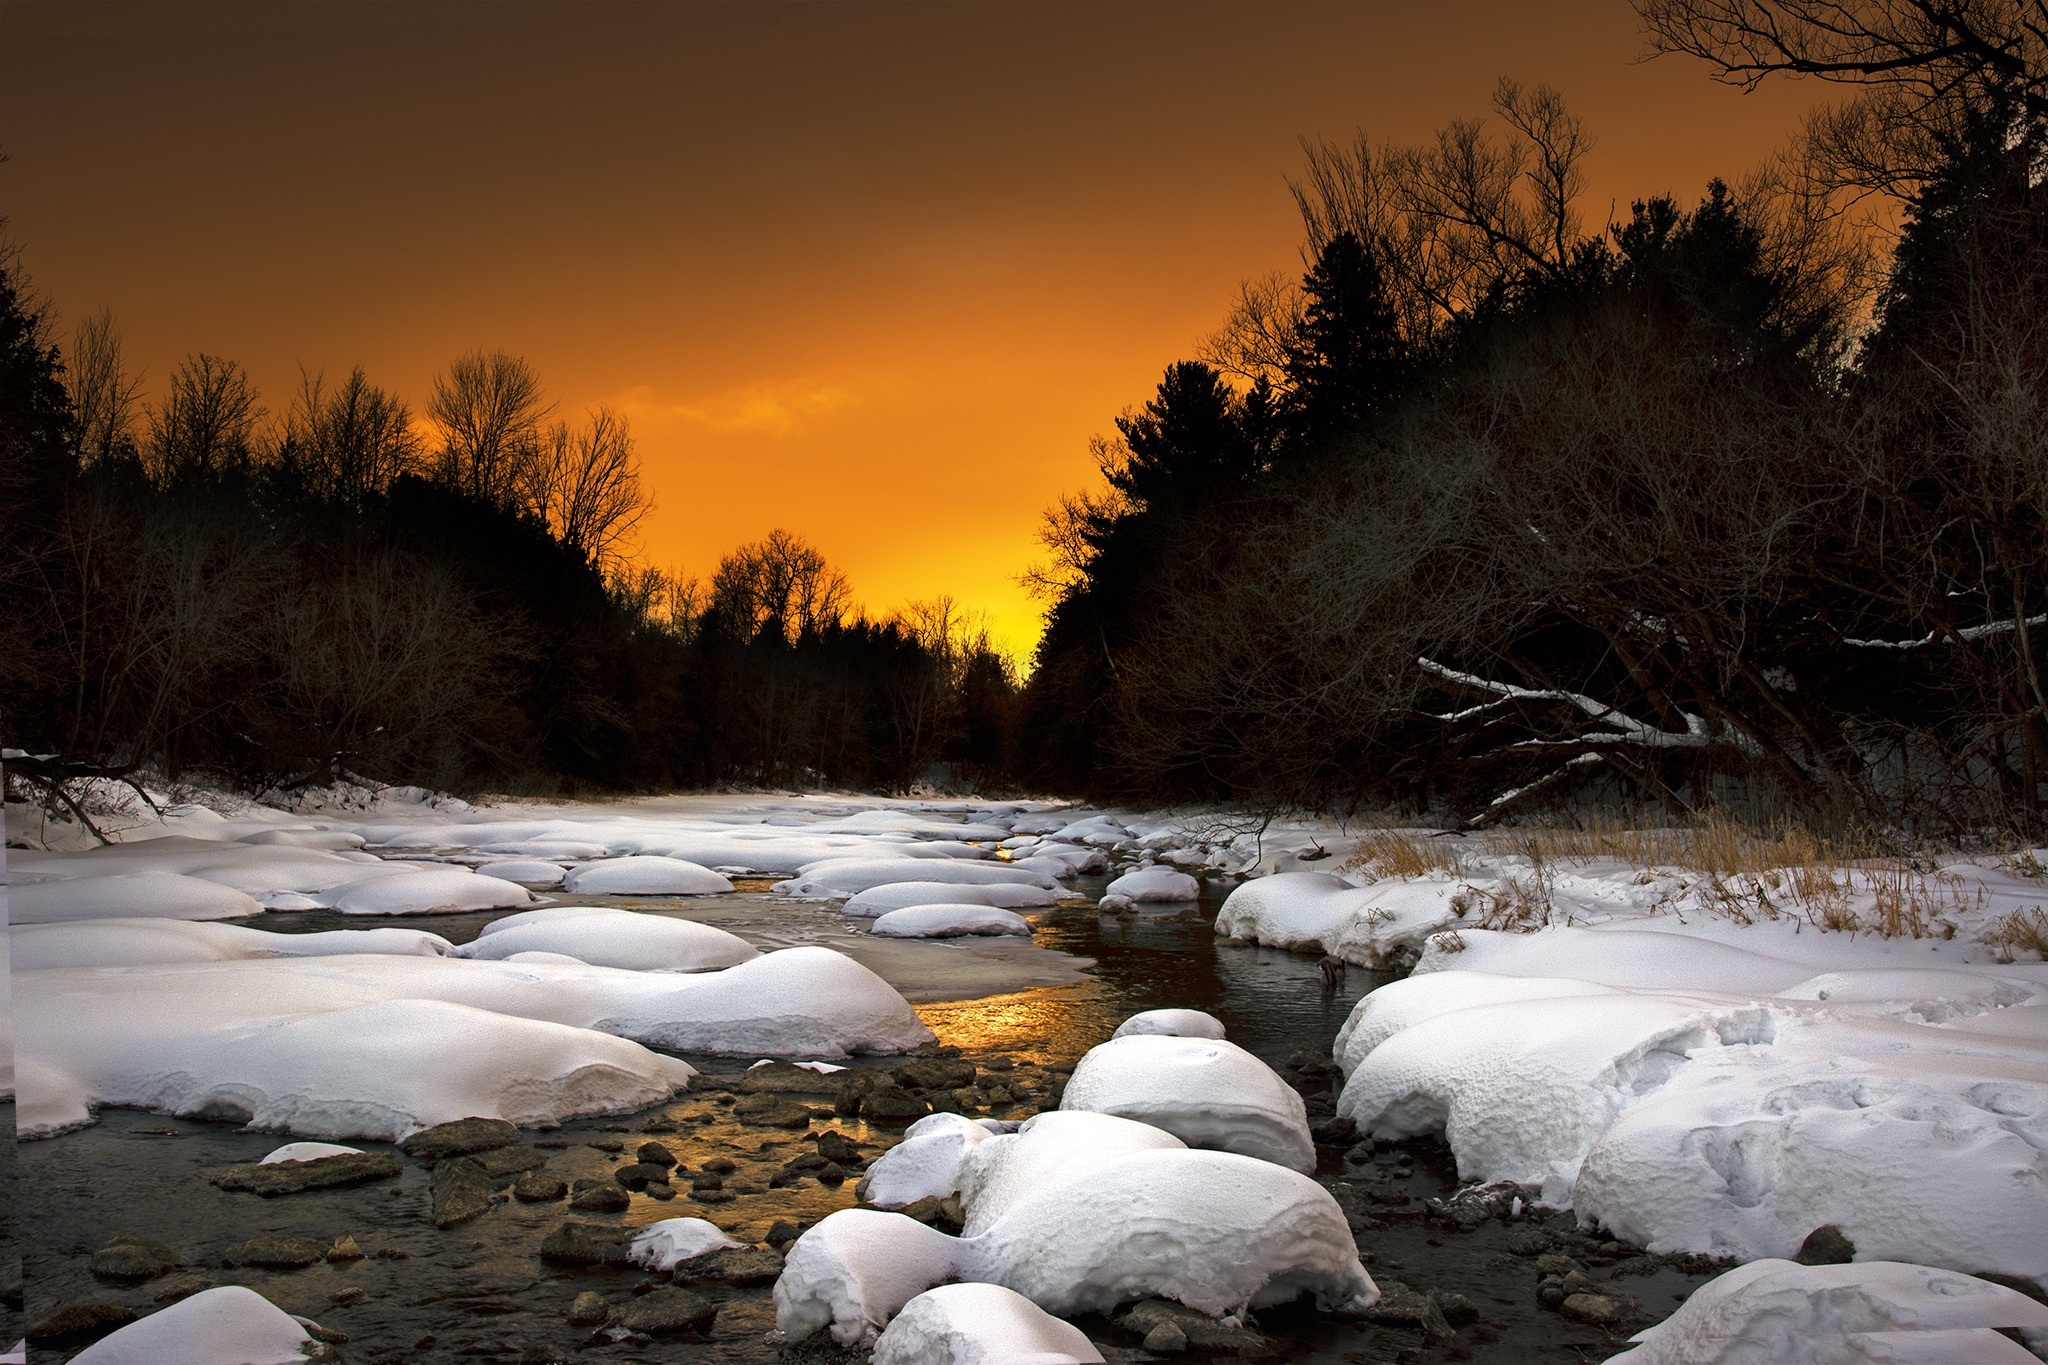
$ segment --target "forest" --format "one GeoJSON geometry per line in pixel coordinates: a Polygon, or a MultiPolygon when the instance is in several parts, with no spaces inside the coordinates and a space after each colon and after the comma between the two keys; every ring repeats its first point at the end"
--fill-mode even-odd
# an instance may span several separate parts
{"type": "Polygon", "coordinates": [[[452,361],[417,413],[355,368],[337,382],[314,372],[274,415],[234,360],[193,354],[145,406],[107,313],[62,330],[13,254],[0,289],[7,506],[0,678],[17,770],[208,773],[251,791],[323,782],[342,772],[453,790],[624,791],[734,783],[903,790],[924,779],[1130,801],[1427,812],[1473,825],[1574,799],[1966,833],[2041,829],[2048,768],[2048,335],[2048,88],[2019,8],[1859,10],[1861,30],[1745,28],[1747,5],[1643,0],[1654,48],[1700,59],[1733,84],[1796,73],[1844,83],[1780,156],[1744,178],[1638,199],[1618,223],[1588,223],[1583,191],[1595,134],[1553,89],[1502,80],[1487,116],[1455,120],[1421,145],[1309,142],[1296,179],[1303,271],[1248,281],[1219,327],[1094,443],[1102,480],[1048,511],[1045,561],[1022,571],[1046,604],[1046,634],[1021,671],[947,598],[873,618],[816,549],[784,531],[734,551],[703,585],[649,569],[630,553],[645,498],[626,421],[606,409],[563,421],[523,359],[485,350],[452,361]]]}

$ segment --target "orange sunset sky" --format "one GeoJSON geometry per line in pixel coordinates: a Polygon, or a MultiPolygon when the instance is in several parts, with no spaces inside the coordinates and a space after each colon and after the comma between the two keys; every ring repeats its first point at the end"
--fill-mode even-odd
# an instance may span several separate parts
{"type": "Polygon", "coordinates": [[[419,408],[433,373],[460,351],[497,346],[529,357],[565,417],[606,402],[630,414],[657,508],[642,527],[645,559],[702,576],[732,547],[782,525],[816,542],[875,613],[943,592],[991,615],[1001,641],[1021,654],[1038,635],[1038,609],[1019,585],[1045,505],[1094,478],[1086,443],[1220,322],[1241,278],[1300,266],[1298,221],[1284,181],[1300,167],[1299,136],[1420,138],[1454,116],[1481,113],[1500,75],[1559,86],[1595,132],[1589,220],[1657,191],[1695,199],[1713,174],[1736,175],[1778,146],[1822,88],[1784,84],[1745,97],[1677,58],[1639,65],[1639,24],[1625,0],[1572,3],[710,3],[636,6],[4,4],[0,19],[0,209],[35,281],[70,323],[108,303],[153,397],[180,356],[200,349],[241,360],[278,411],[305,367],[367,372],[419,408]]]}

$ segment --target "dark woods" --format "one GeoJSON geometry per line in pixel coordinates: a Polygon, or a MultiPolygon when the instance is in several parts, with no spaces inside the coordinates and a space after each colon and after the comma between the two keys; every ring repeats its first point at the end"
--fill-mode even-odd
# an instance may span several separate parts
{"type": "Polygon", "coordinates": [[[428,395],[431,441],[404,402],[353,371],[337,384],[312,375],[274,421],[236,363],[200,354],[177,367],[159,401],[144,410],[109,315],[87,319],[65,343],[11,261],[0,283],[0,429],[6,433],[6,612],[0,628],[7,744],[73,764],[225,779],[252,791],[328,782],[344,772],[453,790],[626,790],[733,782],[904,788],[941,762],[960,772],[990,773],[1002,764],[1015,683],[1006,661],[942,599],[881,623],[865,618],[817,552],[783,532],[729,555],[707,589],[633,564],[624,551],[646,505],[625,419],[602,409],[577,426],[554,420],[531,369],[503,353],[458,359],[428,395]]]}
{"type": "MultiPolygon", "coordinates": [[[[1106,486],[1049,514],[1048,626],[1024,700],[1038,782],[1134,798],[1447,809],[1474,823],[1570,795],[1689,811],[1706,805],[1952,831],[2040,829],[2048,770],[2048,192],[2040,85],[1985,65],[1928,76],[1961,45],[1906,26],[1876,68],[1822,73],[1858,83],[1855,102],[1819,114],[1793,153],[1738,190],[1716,181],[1697,202],[1652,197],[1603,231],[1583,230],[1575,207],[1588,136],[1553,93],[1502,83],[1492,123],[1456,122],[1424,147],[1313,146],[1297,193],[1308,236],[1303,277],[1249,284],[1226,327],[1097,446],[1106,486]],[[1848,211],[1869,188],[1900,196],[1903,224],[1886,273],[1871,273],[1848,211]]],[[[1648,8],[1675,50],[1703,52],[1741,80],[1730,28],[1776,7],[1741,4],[1648,8]]],[[[1990,41],[2039,76],[2040,55],[2018,29],[1990,41]]],[[[1941,22],[1998,22],[1999,7],[1963,5],[1941,22]]],[[[1784,44],[1822,42],[1787,25],[1759,31],[1784,44]]]]}

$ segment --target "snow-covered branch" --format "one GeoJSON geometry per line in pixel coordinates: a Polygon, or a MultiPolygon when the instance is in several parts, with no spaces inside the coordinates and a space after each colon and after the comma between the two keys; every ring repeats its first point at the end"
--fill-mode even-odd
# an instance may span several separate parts
{"type": "MultiPolygon", "coordinates": [[[[2017,630],[2022,623],[2009,620],[2004,620],[1954,630],[1934,629],[1924,637],[1902,641],[1848,638],[1842,642],[1847,646],[1877,649],[1904,650],[1916,649],[1940,642],[1971,642],[2017,630]]],[[[2048,624],[2048,612],[2025,618],[2023,623],[2027,628],[2048,624]]]]}
{"type": "Polygon", "coordinates": [[[1493,694],[1495,700],[1456,712],[1435,715],[1435,719],[1455,723],[1512,701],[1558,701],[1577,709],[1606,729],[1587,734],[1572,742],[1625,744],[1648,748],[1704,748],[1719,742],[1744,748],[1740,737],[1711,735],[1702,716],[1682,711],[1687,729],[1683,732],[1665,730],[1636,719],[1585,694],[1561,689],[1533,689],[1489,679],[1449,668],[1426,657],[1417,658],[1418,666],[1454,684],[1493,694]]]}

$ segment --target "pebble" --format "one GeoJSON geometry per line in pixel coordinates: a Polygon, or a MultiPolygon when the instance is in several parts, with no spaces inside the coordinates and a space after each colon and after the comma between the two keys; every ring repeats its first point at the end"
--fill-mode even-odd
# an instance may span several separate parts
{"type": "Polygon", "coordinates": [[[1631,1315],[1632,1304],[1624,1298],[1589,1292],[1579,1292],[1568,1295],[1559,1307],[1562,1315],[1573,1320],[1599,1326],[1611,1326],[1624,1320],[1631,1315]]]}
{"type": "Polygon", "coordinates": [[[584,1291],[576,1296],[566,1316],[572,1325],[591,1326],[603,1323],[609,1315],[609,1310],[603,1296],[593,1291],[584,1291]]]}

